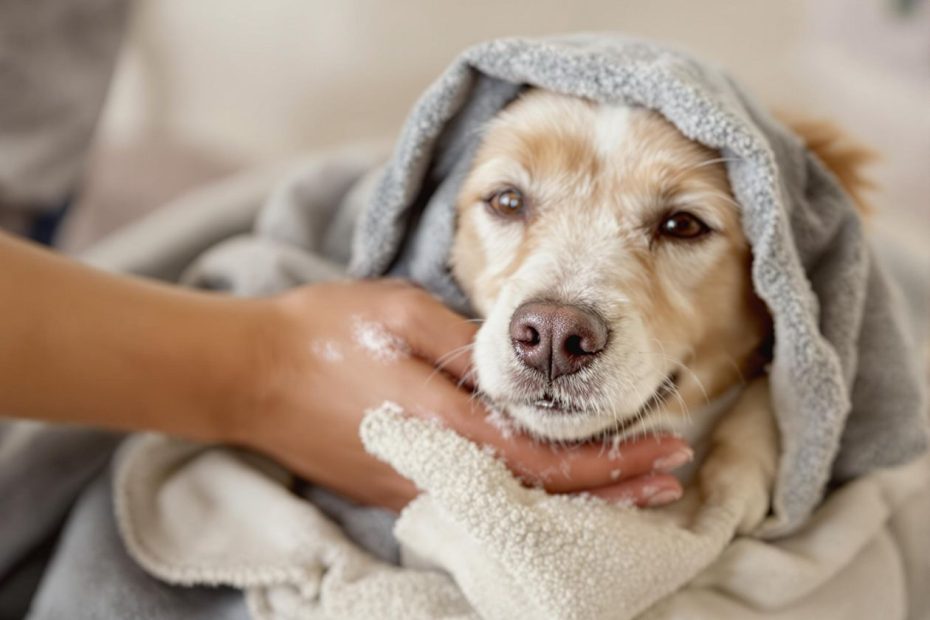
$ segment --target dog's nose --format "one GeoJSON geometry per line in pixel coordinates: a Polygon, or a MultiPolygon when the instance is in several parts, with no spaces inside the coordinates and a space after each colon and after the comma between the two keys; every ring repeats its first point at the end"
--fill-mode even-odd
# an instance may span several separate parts
{"type": "Polygon", "coordinates": [[[604,320],[594,312],[577,306],[543,302],[529,302],[521,306],[514,312],[510,324],[512,344],[517,356],[525,365],[546,375],[550,380],[579,371],[591,361],[607,345],[608,329],[604,320]]]}

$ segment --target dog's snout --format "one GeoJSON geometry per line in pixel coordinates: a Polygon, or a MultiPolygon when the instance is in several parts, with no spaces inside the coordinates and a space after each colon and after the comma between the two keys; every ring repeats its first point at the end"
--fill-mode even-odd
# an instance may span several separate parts
{"type": "Polygon", "coordinates": [[[579,371],[593,360],[596,355],[607,345],[608,329],[604,320],[594,312],[574,305],[567,305],[545,302],[529,302],[519,307],[513,314],[510,324],[510,333],[513,347],[517,356],[525,365],[546,375],[550,380],[579,371]]]}

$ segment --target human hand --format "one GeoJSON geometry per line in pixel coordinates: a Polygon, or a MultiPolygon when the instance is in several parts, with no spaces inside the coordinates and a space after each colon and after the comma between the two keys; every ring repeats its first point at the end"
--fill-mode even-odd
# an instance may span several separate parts
{"type": "Polygon", "coordinates": [[[682,440],[669,436],[622,444],[621,450],[609,451],[597,444],[558,449],[504,428],[480,401],[458,386],[469,376],[470,345],[478,326],[449,310],[422,289],[394,280],[314,284],[266,301],[257,343],[255,383],[247,386],[230,438],[266,453],[305,478],[361,502],[399,510],[418,494],[413,484],[363,449],[358,430],[365,411],[386,401],[396,402],[409,414],[437,418],[453,430],[479,444],[491,446],[519,478],[557,494],[585,492],[611,500],[643,506],[661,505],[681,497],[681,484],[667,472],[691,459],[691,453],[682,440]]]}

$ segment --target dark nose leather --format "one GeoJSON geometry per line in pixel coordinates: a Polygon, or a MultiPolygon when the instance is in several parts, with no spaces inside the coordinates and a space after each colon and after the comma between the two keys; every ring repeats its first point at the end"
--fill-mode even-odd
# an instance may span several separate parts
{"type": "Polygon", "coordinates": [[[516,309],[510,323],[510,333],[514,351],[523,364],[543,374],[550,380],[577,372],[586,366],[603,350],[607,343],[608,329],[604,320],[596,313],[578,306],[543,302],[529,302],[516,309]]]}

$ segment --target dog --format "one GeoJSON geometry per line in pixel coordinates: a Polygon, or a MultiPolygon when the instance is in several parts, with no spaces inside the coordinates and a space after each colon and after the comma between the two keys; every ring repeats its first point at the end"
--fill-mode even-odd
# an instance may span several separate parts
{"type": "MultiPolygon", "coordinates": [[[[723,156],[690,140],[654,110],[628,105],[609,105],[530,88],[489,122],[457,199],[457,226],[450,260],[451,272],[483,321],[474,343],[473,360],[482,395],[528,433],[549,441],[572,442],[664,432],[680,433],[707,455],[697,480],[704,496],[724,492],[735,476],[752,476],[755,490],[741,530],[750,531],[766,516],[777,464],[778,437],[764,372],[774,331],[764,303],[755,295],[751,277],[752,251],[741,226],[740,208],[730,189],[723,156]],[[705,405],[749,384],[723,413],[711,415],[705,405]]],[[[869,155],[826,124],[799,121],[792,126],[860,204],[865,184],[860,169],[869,155]]]]}

